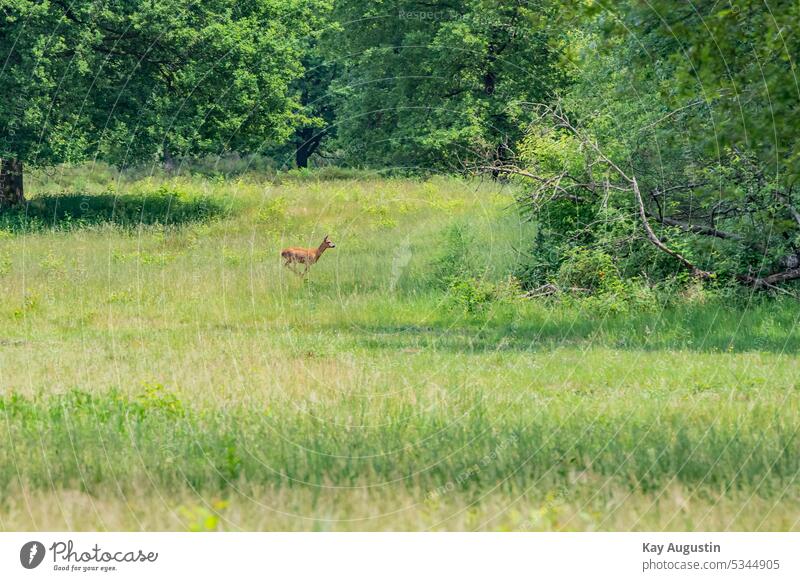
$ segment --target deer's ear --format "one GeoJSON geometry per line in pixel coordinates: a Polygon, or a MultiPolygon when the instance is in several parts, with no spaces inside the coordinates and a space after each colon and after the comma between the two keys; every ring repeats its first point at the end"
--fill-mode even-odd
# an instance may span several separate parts
{"type": "Polygon", "coordinates": [[[326,242],[329,238],[329,235],[326,234],[324,238],[325,241],[326,239],[326,242]]]}

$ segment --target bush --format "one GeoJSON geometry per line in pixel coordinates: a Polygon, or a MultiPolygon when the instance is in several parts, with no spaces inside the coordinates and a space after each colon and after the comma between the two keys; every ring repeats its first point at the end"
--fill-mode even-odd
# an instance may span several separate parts
{"type": "Polygon", "coordinates": [[[469,314],[477,314],[493,303],[517,300],[523,295],[521,280],[512,275],[498,282],[492,281],[482,263],[479,254],[475,249],[479,247],[472,231],[465,224],[454,224],[446,230],[440,256],[434,262],[431,269],[433,280],[432,285],[446,291],[448,306],[469,314]]]}
{"type": "Polygon", "coordinates": [[[556,285],[565,289],[575,288],[595,292],[614,292],[620,290],[622,279],[612,257],[603,251],[583,248],[575,248],[566,253],[556,275],[556,285]]]}
{"type": "Polygon", "coordinates": [[[179,226],[191,223],[202,223],[229,215],[233,209],[230,201],[211,197],[162,184],[158,189],[124,194],[119,194],[112,189],[101,194],[73,193],[42,194],[32,198],[27,205],[8,209],[0,215],[0,231],[15,234],[49,229],[54,230],[71,230],[99,225],[111,225],[128,229],[144,226],[179,226]]]}
{"type": "Polygon", "coordinates": [[[475,314],[481,311],[493,301],[495,288],[492,284],[484,280],[477,278],[452,278],[447,291],[448,300],[451,306],[468,314],[475,314]]]}
{"type": "Polygon", "coordinates": [[[655,311],[661,307],[660,294],[657,290],[641,279],[629,279],[625,280],[619,279],[602,290],[588,296],[584,296],[579,299],[583,308],[600,314],[655,311]]]}
{"type": "Polygon", "coordinates": [[[460,282],[479,278],[479,270],[477,257],[473,249],[475,245],[475,239],[472,233],[466,225],[454,224],[445,232],[445,238],[442,246],[443,250],[441,255],[435,261],[432,269],[434,286],[447,289],[460,282]]]}
{"type": "Polygon", "coordinates": [[[497,283],[493,283],[481,278],[470,277],[466,278],[452,278],[447,291],[448,301],[451,307],[471,315],[478,314],[491,305],[497,303],[508,303],[518,300],[522,294],[522,290],[519,281],[512,276],[497,283]]]}
{"type": "Polygon", "coordinates": [[[288,204],[287,199],[283,196],[276,196],[265,203],[263,208],[258,212],[257,219],[261,224],[265,225],[268,231],[273,231],[278,232],[286,225],[288,204]]]}

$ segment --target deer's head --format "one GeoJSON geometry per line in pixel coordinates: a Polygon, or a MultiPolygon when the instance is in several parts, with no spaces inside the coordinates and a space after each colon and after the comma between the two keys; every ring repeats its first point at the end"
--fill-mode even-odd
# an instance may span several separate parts
{"type": "Polygon", "coordinates": [[[331,241],[330,240],[328,235],[324,236],[323,245],[326,248],[335,248],[336,244],[331,241]]]}

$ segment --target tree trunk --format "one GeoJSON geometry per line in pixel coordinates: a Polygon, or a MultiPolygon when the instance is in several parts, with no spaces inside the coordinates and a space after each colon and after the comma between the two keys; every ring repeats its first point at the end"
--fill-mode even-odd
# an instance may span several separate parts
{"type": "Polygon", "coordinates": [[[163,150],[163,165],[164,169],[167,173],[171,173],[175,170],[176,164],[174,159],[170,151],[169,146],[165,144],[163,150]]]}
{"type": "Polygon", "coordinates": [[[505,143],[499,143],[496,148],[493,162],[494,168],[491,172],[493,180],[498,180],[502,172],[501,169],[506,163],[508,159],[508,149],[505,143]]]}
{"type": "Polygon", "coordinates": [[[315,134],[315,128],[301,128],[297,133],[300,144],[297,148],[295,154],[295,160],[298,168],[304,168],[308,167],[308,161],[311,156],[316,150],[320,144],[322,137],[321,133],[315,134]]]}
{"type": "Polygon", "coordinates": [[[23,179],[23,165],[21,161],[16,159],[3,159],[0,163],[0,209],[19,205],[25,203],[23,179]]]}

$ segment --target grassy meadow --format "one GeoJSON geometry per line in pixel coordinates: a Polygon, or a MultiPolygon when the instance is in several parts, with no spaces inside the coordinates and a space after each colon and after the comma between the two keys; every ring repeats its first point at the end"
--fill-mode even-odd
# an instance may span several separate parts
{"type": "Polygon", "coordinates": [[[149,530],[800,530],[800,416],[799,303],[789,298],[725,300],[690,289],[654,308],[604,308],[596,302],[523,299],[510,274],[524,257],[535,227],[517,216],[512,190],[489,182],[302,173],[237,178],[120,176],[102,167],[38,174],[29,182],[29,210],[0,218],[0,530],[70,529],[149,530]],[[316,246],[327,233],[336,244],[302,280],[281,266],[279,251],[289,245],[316,246]],[[490,290],[446,288],[441,280],[468,262],[490,290]]]}

